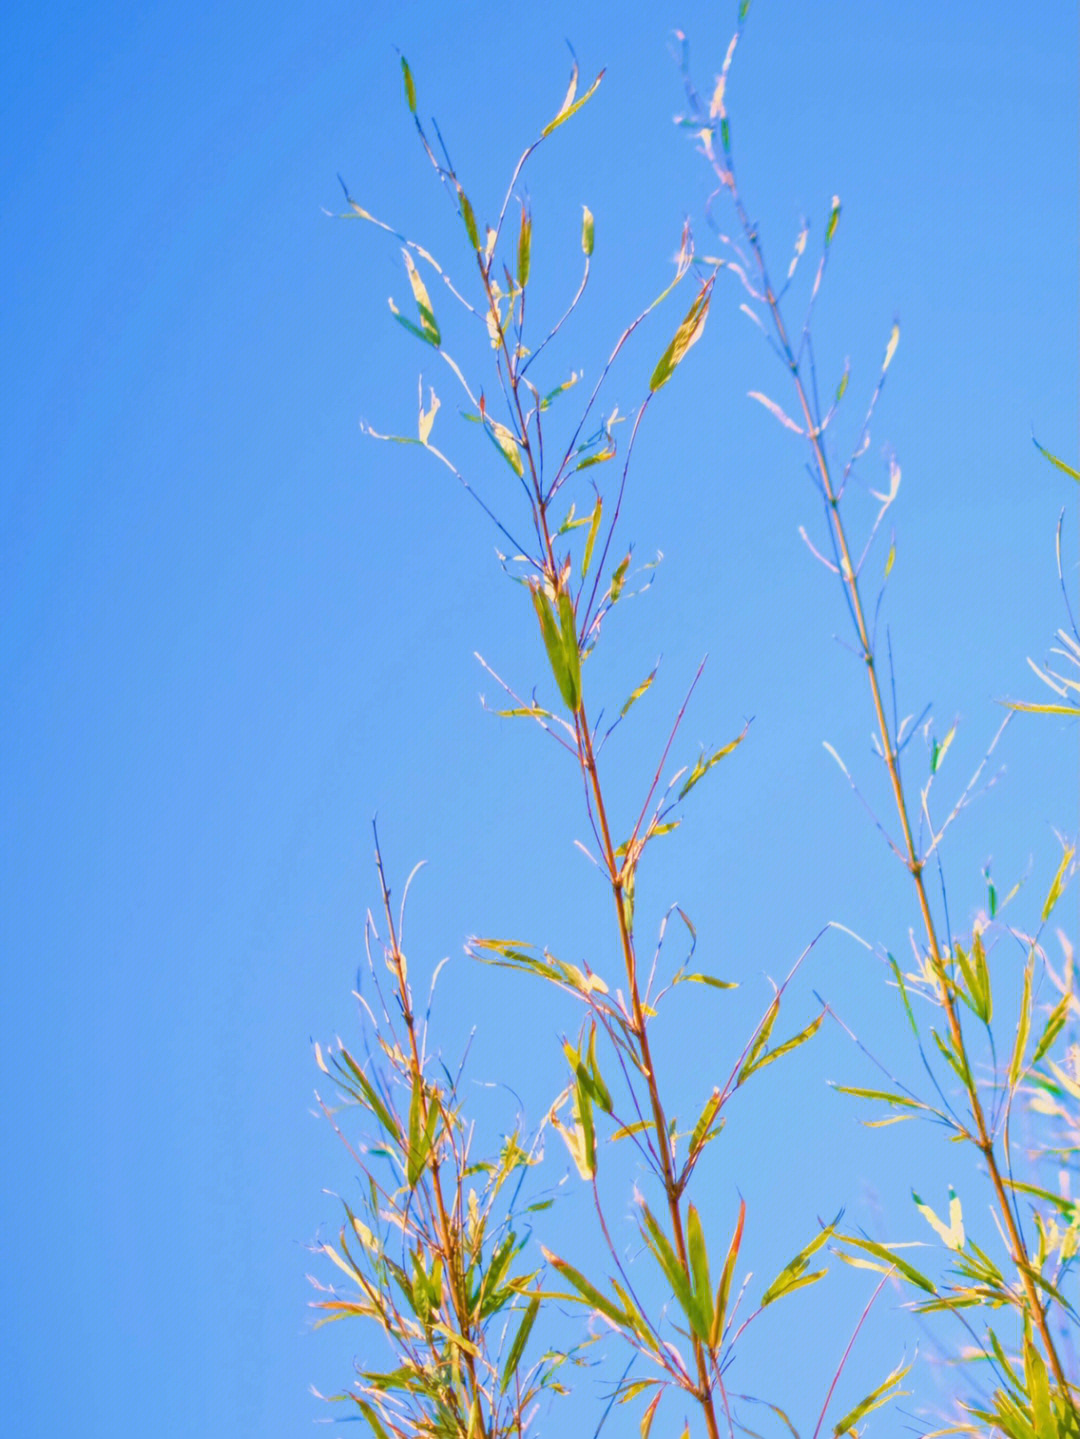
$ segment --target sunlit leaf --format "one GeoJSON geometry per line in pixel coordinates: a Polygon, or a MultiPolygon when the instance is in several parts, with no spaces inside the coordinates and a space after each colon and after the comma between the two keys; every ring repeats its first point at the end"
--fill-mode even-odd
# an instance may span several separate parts
{"type": "Polygon", "coordinates": [[[1033,436],[1033,442],[1041,454],[1054,466],[1075,480],[1080,481],[1080,471],[1067,464],[1042,446],[1033,436]]]}
{"type": "Polygon", "coordinates": [[[841,207],[839,197],[834,195],[831,210],[825,233],[825,247],[829,246],[835,234],[840,214],[841,207]]]}
{"type": "Polygon", "coordinates": [[[788,1293],[817,1281],[827,1272],[823,1269],[806,1274],[809,1257],[823,1246],[835,1229],[835,1223],[824,1227],[784,1268],[764,1293],[760,1302],[762,1308],[788,1293]]]}
{"type": "Polygon", "coordinates": [[[409,67],[405,57],[401,56],[400,62],[403,76],[406,100],[411,113],[416,114],[417,106],[417,101],[414,81],[409,67]]]}
{"type": "Polygon", "coordinates": [[[859,1419],[893,1399],[899,1397],[908,1391],[898,1391],[896,1387],[911,1369],[912,1365],[908,1364],[896,1367],[884,1381],[860,1401],[834,1428],[834,1436],[838,1439],[842,1436],[854,1432],[853,1426],[859,1419]]]}
{"type": "Polygon", "coordinates": [[[1009,1088],[1014,1089],[1019,1081],[1023,1069],[1024,1053],[1030,1029],[1031,1011],[1031,992],[1033,972],[1033,957],[1029,956],[1025,969],[1022,998],[1012,1058],[1009,1069],[1009,1088]]]}
{"type": "Polygon", "coordinates": [[[702,334],[708,314],[713,282],[709,280],[698,294],[672,340],[657,365],[650,380],[650,391],[654,393],[666,384],[689,349],[695,344],[702,334]]]}
{"type": "Polygon", "coordinates": [[[531,261],[531,249],[532,217],[523,202],[521,209],[521,219],[518,244],[517,269],[517,280],[523,289],[527,284],[529,277],[531,261]]]}
{"type": "Polygon", "coordinates": [[[1066,873],[1076,850],[1070,846],[1065,849],[1062,860],[1056,873],[1042,910],[1042,919],[1045,923],[1054,908],[1064,888],[1066,873]]]}
{"type": "Polygon", "coordinates": [[[582,249],[587,259],[593,255],[595,239],[595,223],[593,214],[588,206],[583,206],[582,234],[581,239],[582,249]]]}
{"type": "Polygon", "coordinates": [[[554,119],[545,126],[541,133],[541,139],[545,138],[574,114],[592,97],[602,80],[605,72],[601,70],[596,79],[585,94],[575,100],[578,72],[578,68],[575,61],[570,84],[562,106],[554,119]]]}

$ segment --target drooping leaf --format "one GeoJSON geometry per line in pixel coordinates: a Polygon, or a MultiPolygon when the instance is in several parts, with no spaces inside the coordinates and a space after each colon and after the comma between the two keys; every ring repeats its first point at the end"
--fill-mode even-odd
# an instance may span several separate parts
{"type": "Polygon", "coordinates": [[[837,1239],[843,1243],[871,1254],[893,1267],[913,1284],[934,1296],[937,1292],[936,1287],[931,1280],[886,1246],[870,1240],[848,1235],[837,1234],[837,1239]]]}

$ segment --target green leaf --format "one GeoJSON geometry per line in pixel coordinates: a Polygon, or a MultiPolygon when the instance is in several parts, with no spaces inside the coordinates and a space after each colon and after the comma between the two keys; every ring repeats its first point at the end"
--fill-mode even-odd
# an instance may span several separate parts
{"type": "Polygon", "coordinates": [[[525,1311],[510,1348],[500,1381],[500,1392],[504,1393],[517,1370],[540,1306],[539,1295],[533,1294],[525,1311]]]}
{"type": "Polygon", "coordinates": [[[671,1242],[658,1223],[643,1199],[640,1206],[644,1217],[646,1242],[661,1268],[676,1299],[697,1335],[703,1340],[707,1340],[708,1330],[701,1310],[691,1289],[687,1275],[677,1257],[671,1242]]]}
{"type": "Polygon", "coordinates": [[[573,682],[567,667],[567,659],[560,628],[556,621],[554,611],[546,591],[535,582],[530,587],[551,669],[561,694],[569,709],[576,710],[579,696],[575,691],[573,682]]]}
{"type": "Polygon", "coordinates": [[[414,81],[409,67],[405,57],[401,56],[400,62],[403,75],[406,100],[411,113],[415,115],[417,110],[417,101],[414,81]]]}
{"type": "Polygon", "coordinates": [[[623,587],[631,556],[627,554],[614,571],[610,587],[611,604],[615,604],[619,598],[623,587]]]}
{"type": "Polygon", "coordinates": [[[1020,1016],[1018,1021],[1013,1053],[1009,1069],[1009,1089],[1013,1091],[1018,1083],[1024,1067],[1024,1054],[1030,1030],[1031,1010],[1031,992],[1033,972],[1033,955],[1029,955],[1025,968],[1023,990],[1021,1002],[1020,1016]]]}
{"type": "Polygon", "coordinates": [[[826,1274],[825,1270],[815,1271],[809,1274],[805,1273],[810,1256],[823,1246],[835,1229],[835,1222],[824,1227],[784,1268],[763,1295],[760,1304],[762,1308],[795,1289],[815,1282],[826,1274]]]}
{"type": "Polygon", "coordinates": [[[890,953],[887,957],[898,987],[907,1016],[914,1034],[918,1038],[918,1029],[908,997],[902,972],[894,956],[890,953]]]}
{"type": "Polygon", "coordinates": [[[625,716],[633,705],[650,687],[658,670],[655,666],[648,676],[636,687],[620,710],[620,718],[625,716]]]}
{"type": "Polygon", "coordinates": [[[758,1056],[765,1046],[779,1012],[780,1002],[780,997],[778,993],[772,1001],[765,1015],[758,1028],[746,1058],[739,1072],[737,1083],[741,1083],[745,1075],[752,1071],[758,1056]]]}
{"type": "Polygon", "coordinates": [[[841,207],[839,197],[835,196],[833,198],[831,211],[825,234],[825,243],[826,249],[830,244],[835,234],[840,214],[841,207]]]}
{"type": "Polygon", "coordinates": [[[605,73],[602,69],[596,79],[584,95],[574,101],[579,70],[575,61],[569,87],[562,106],[554,119],[542,130],[540,138],[544,139],[586,104],[598,88],[605,73]]]}
{"type": "Polygon", "coordinates": [[[739,735],[708,757],[702,752],[695,764],[689,776],[680,789],[677,799],[682,800],[713,766],[737,748],[745,737],[749,727],[748,723],[739,735]]]}
{"type": "Polygon", "coordinates": [[[704,984],[708,986],[723,990],[733,989],[739,987],[737,982],[724,981],[714,976],[696,972],[685,974],[678,974],[673,978],[672,983],[696,982],[704,984]]]}
{"type": "Polygon", "coordinates": [[[931,1294],[936,1294],[937,1290],[933,1282],[887,1247],[876,1242],[848,1235],[837,1234],[837,1238],[842,1242],[869,1253],[885,1261],[911,1282],[931,1294]]]}
{"type": "Polygon", "coordinates": [[[1080,472],[1067,464],[1046,449],[1032,436],[1034,445],[1039,451],[1050,463],[1075,480],[1080,481],[1080,472]]]}
{"type": "Polygon", "coordinates": [[[593,214],[588,206],[583,206],[582,233],[581,239],[582,249],[587,259],[591,257],[593,253],[595,240],[595,223],[593,214]]]}
{"type": "Polygon", "coordinates": [[[396,1140],[401,1136],[397,1122],[390,1113],[371,1081],[356,1064],[347,1050],[341,1049],[341,1056],[360,1086],[365,1098],[385,1130],[396,1140]]]}
{"type": "Polygon", "coordinates": [[[1054,908],[1064,888],[1066,872],[1076,851],[1070,846],[1065,848],[1062,860],[1056,873],[1042,911],[1042,919],[1045,923],[1054,908]]]}
{"type": "Polygon", "coordinates": [[[403,252],[407,273],[420,316],[422,332],[421,337],[437,349],[441,343],[441,334],[435,320],[429,294],[408,250],[404,248],[403,252]]]}
{"type": "Polygon", "coordinates": [[[663,354],[650,379],[650,390],[653,394],[666,384],[687,352],[697,341],[703,332],[709,308],[713,283],[710,278],[698,294],[671,342],[663,354]]]}
{"type": "Polygon", "coordinates": [[[573,601],[568,593],[560,589],[558,600],[562,643],[564,652],[566,673],[568,678],[568,692],[564,691],[564,696],[570,709],[575,713],[581,708],[581,681],[580,658],[573,601]]]}
{"type": "Polygon", "coordinates": [[[704,1145],[719,1132],[719,1127],[709,1133],[719,1111],[721,1103],[720,1089],[714,1087],[713,1091],[702,1110],[691,1134],[689,1143],[688,1156],[692,1161],[704,1145]]]}
{"type": "Polygon", "coordinates": [[[629,1316],[615,1305],[575,1268],[566,1261],[558,1257],[541,1245],[541,1250],[545,1258],[563,1278],[570,1282],[578,1294],[557,1296],[586,1302],[621,1328],[630,1327],[629,1316]]]}
{"type": "Polygon", "coordinates": [[[470,242],[474,250],[480,251],[481,247],[477,224],[472,206],[459,182],[456,187],[460,210],[470,242]]]}
{"type": "Polygon", "coordinates": [[[701,1337],[707,1341],[713,1325],[713,1299],[706,1246],[699,1214],[692,1202],[688,1207],[687,1220],[687,1244],[690,1269],[693,1280],[694,1296],[700,1309],[705,1331],[701,1337]]]}
{"type": "Polygon", "coordinates": [[[1045,1055],[1064,1026],[1072,1003],[1072,994],[1066,993],[1057,1003],[1048,1018],[1046,1025],[1034,1051],[1032,1063],[1036,1063],[1045,1055]]]}
{"type": "Polygon", "coordinates": [[[769,1051],[753,1063],[744,1064],[739,1076],[740,1083],[751,1074],[771,1063],[808,1041],[818,1030],[823,1022],[825,1015],[824,1009],[806,1028],[782,1044],[769,1051]]]}
{"type": "Polygon", "coordinates": [[[521,219],[518,243],[517,266],[517,277],[519,285],[524,289],[528,282],[530,270],[531,252],[532,217],[523,202],[521,209],[521,219]]]}
{"type": "Polygon", "coordinates": [[[581,573],[583,579],[587,575],[601,521],[602,511],[602,499],[598,496],[593,510],[589,529],[583,551],[581,573]]]}
{"type": "Polygon", "coordinates": [[[872,1089],[867,1089],[848,1086],[834,1085],[836,1092],[852,1096],[881,1101],[892,1106],[925,1110],[929,1107],[921,1101],[889,1092],[872,1089]]]}
{"type": "Polygon", "coordinates": [[[722,1337],[726,1310],[733,1275],[742,1236],[746,1210],[745,1200],[740,1199],[740,1207],[737,1221],[727,1252],[720,1282],[718,1288],[710,1333],[708,1342],[711,1349],[716,1349],[722,1337]]]}
{"type": "Polygon", "coordinates": [[[865,1415],[907,1391],[896,1391],[896,1387],[911,1369],[912,1365],[908,1364],[894,1369],[885,1380],[856,1405],[834,1428],[834,1436],[838,1439],[843,1435],[853,1431],[854,1424],[865,1415]]]}
{"type": "Polygon", "coordinates": [[[516,437],[509,429],[489,416],[485,416],[485,429],[496,446],[519,478],[524,476],[524,466],[516,437]]]}

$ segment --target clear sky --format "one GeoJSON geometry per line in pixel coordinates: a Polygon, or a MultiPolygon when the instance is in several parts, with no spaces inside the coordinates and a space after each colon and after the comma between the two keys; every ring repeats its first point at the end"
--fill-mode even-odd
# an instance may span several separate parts
{"type": "MultiPolygon", "coordinates": [[[[439,3],[36,5],[14,0],[0,62],[3,230],[2,877],[5,1306],[0,1405],[8,1435],[178,1439],[300,1435],[326,1413],[308,1391],[347,1385],[358,1336],[309,1328],[309,1244],[334,1232],[349,1170],[327,1125],[314,1117],[312,1039],[358,1036],[353,1000],[365,908],[376,901],[369,822],[376,811],[393,884],[426,858],[407,923],[415,974],[450,954],[435,1017],[448,1058],[476,1025],[471,1078],[511,1082],[534,1123],[563,1082],[557,1038],[576,1021],[558,1002],[461,957],[468,933],[516,933],[604,967],[607,907],[572,842],[585,833],[578,785],[542,735],[485,716],[474,650],[527,686],[543,674],[531,617],[498,569],[491,527],[428,456],[364,438],[358,424],[411,432],[419,372],[444,398],[436,439],[468,462],[489,501],[513,507],[505,466],[456,420],[450,376],[394,323],[385,300],[408,295],[398,247],[372,227],[336,221],[339,170],[363,205],[466,273],[463,235],[418,146],[401,97],[400,46],[482,220],[493,216],[517,156],[561,102],[573,43],[585,78],[608,67],[596,99],[543,150],[524,181],[534,209],[533,273],[552,310],[576,280],[581,204],[596,214],[594,284],[557,360],[592,376],[622,326],[667,280],[686,216],[704,241],[709,172],[671,121],[682,98],[668,37],[682,27],[703,89],[720,66],[737,6],[439,3]]],[[[903,471],[889,616],[902,709],[961,721],[941,793],[959,792],[1000,722],[999,698],[1037,693],[1025,657],[1043,658],[1063,615],[1052,550],[1060,507],[1075,585],[1076,488],[1038,459],[1029,435],[1075,461],[1077,438],[1077,7],[1065,3],[921,6],[894,0],[756,0],[733,71],[729,100],[742,180],[777,270],[806,214],[814,252],[834,192],[845,206],[818,315],[822,375],[852,362],[850,433],[897,316],[903,332],[864,463],[863,482],[880,489],[890,444],[903,471]]],[[[783,377],[723,276],[704,338],[650,412],[631,475],[624,530],[642,556],[664,551],[657,583],[606,634],[613,700],[665,656],[655,691],[611,744],[612,785],[628,806],[701,656],[711,656],[681,737],[685,760],[757,716],[748,743],[713,775],[639,895],[639,915],[679,900],[698,924],[704,966],[742,984],[663,1041],[675,1085],[724,1063],[804,944],[832,918],[899,952],[915,919],[910,893],[820,742],[830,740],[877,796],[859,666],[831,637],[845,622],[837,592],[797,538],[820,519],[798,447],[745,392],[782,390],[783,377]]],[[[823,1081],[870,1082],[865,1062],[835,1027],[733,1116],[705,1190],[717,1234],[727,1236],[741,1191],[763,1282],[840,1205],[878,1238],[924,1238],[907,1189],[959,1182],[931,1131],[868,1133],[823,1081]]],[[[953,926],[971,925],[989,858],[1002,889],[1027,872],[1040,899],[1077,817],[1076,739],[1065,722],[1019,720],[994,754],[1002,779],[957,825],[947,851],[953,926]]],[[[870,1290],[847,1273],[797,1306],[740,1376],[747,1389],[778,1386],[806,1419],[870,1290]]],[[[872,1041],[910,1061],[876,961],[835,936],[821,945],[792,1004],[791,1028],[811,1014],[815,987],[872,1041]]],[[[686,290],[645,328],[612,385],[612,401],[631,411],[686,305],[686,290]]],[[[890,1298],[867,1328],[851,1387],[881,1377],[913,1342],[890,1298]]],[[[513,1123],[514,1096],[476,1089],[491,1120],[513,1123]]],[[[918,1400],[932,1405],[948,1387],[931,1363],[918,1400]]],[[[572,1197],[558,1234],[574,1242],[572,1197]]],[[[623,1409],[610,1432],[638,1432],[623,1409]]]]}

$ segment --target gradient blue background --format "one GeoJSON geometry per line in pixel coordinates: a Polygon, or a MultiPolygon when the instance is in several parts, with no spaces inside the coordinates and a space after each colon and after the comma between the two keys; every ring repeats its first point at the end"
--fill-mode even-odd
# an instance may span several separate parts
{"type": "MultiPolygon", "coordinates": [[[[482,221],[493,217],[517,155],[561,102],[572,41],[586,79],[607,65],[602,91],[529,170],[536,305],[555,307],[576,280],[581,203],[596,213],[595,281],[549,372],[597,368],[621,327],[665,282],[685,215],[700,223],[710,176],[672,120],[682,96],[666,40],[682,26],[705,94],[725,50],[736,7],[373,3],[220,7],[14,5],[0,62],[4,288],[2,573],[4,1266],[1,1427],[14,1436],[286,1436],[327,1415],[307,1389],[345,1386],[361,1339],[343,1326],[310,1334],[305,1271],[330,1276],[308,1244],[333,1234],[349,1167],[314,1108],[311,1038],[358,1037],[353,1000],[365,907],[375,899],[369,819],[377,810],[393,885],[426,857],[407,923],[416,975],[449,953],[435,1019],[448,1058],[477,1026],[468,1072],[478,1082],[510,1077],[534,1124],[563,1082],[558,1036],[576,1023],[570,1006],[460,958],[466,934],[512,932],[604,969],[612,960],[606,903],[571,841],[585,832],[578,784],[541,735],[484,716],[474,649],[527,688],[544,670],[528,608],[500,574],[483,517],[424,454],[364,439],[356,422],[413,433],[418,372],[445,400],[434,435],[508,514],[516,502],[508,470],[456,420],[451,376],[392,322],[385,298],[408,296],[397,246],[371,227],[334,221],[340,169],[359,201],[467,274],[460,224],[436,187],[403,107],[395,44],[404,50],[482,221]]],[[[1075,565],[1075,488],[1037,458],[1029,435],[1074,458],[1077,433],[1077,9],[757,1],[728,90],[741,178],[778,272],[805,212],[814,249],[834,191],[845,203],[817,326],[824,385],[852,358],[848,439],[897,314],[903,329],[861,480],[880,489],[887,440],[903,468],[889,613],[903,714],[933,702],[939,733],[960,717],[938,804],[965,783],[1000,720],[1000,697],[1043,697],[1026,667],[1064,620],[1053,562],[1053,525],[1067,503],[1066,561],[1075,565]]],[[[666,557],[651,593],[612,620],[599,688],[615,705],[664,651],[660,680],[608,752],[624,822],[698,659],[712,656],[679,742],[683,761],[757,717],[749,742],[700,789],[682,830],[640,884],[642,942],[673,898],[697,921],[703,966],[743,982],[735,995],[679,1012],[657,1041],[688,1109],[728,1066],[777,979],[823,923],[834,918],[900,953],[916,917],[904,880],[820,745],[830,739],[878,799],[859,667],[830,636],[845,625],[838,593],[796,537],[820,521],[797,442],[744,396],[761,388],[787,403],[781,373],[724,282],[703,340],[649,414],[631,478],[624,533],[666,557]]],[[[710,1238],[725,1244],[743,1192],[756,1287],[841,1205],[879,1239],[930,1238],[907,1198],[911,1183],[939,1201],[966,1173],[932,1130],[866,1132],[824,1079],[871,1083],[873,1072],[835,1028],[740,1101],[702,1181],[710,1238]]],[[[1052,826],[1076,829],[1076,737],[1065,722],[1021,720],[997,750],[1005,775],[957,826],[947,851],[953,928],[971,925],[989,857],[1002,890],[1030,869],[1029,923],[1060,855],[1052,826]]],[[[812,1420],[870,1284],[849,1274],[792,1302],[734,1381],[812,1420]]],[[[816,987],[909,1078],[916,1068],[873,958],[831,937],[809,962],[784,1027],[805,1023],[816,987]]],[[[852,1402],[912,1346],[894,1296],[881,1299],[843,1383],[852,1402]]],[[[610,397],[630,411],[689,299],[685,291],[639,335],[610,397]]],[[[566,1251],[588,1256],[588,1213],[570,1196],[554,1230],[566,1251]]],[[[945,1403],[952,1379],[931,1361],[912,1406],[945,1403]]],[[[513,1122],[514,1096],[477,1088],[485,1122],[513,1122]]],[[[636,1415],[619,1410],[608,1431],[636,1434],[636,1415]]],[[[971,1223],[992,1234],[972,1179],[971,1223]]],[[[462,329],[438,299],[449,349],[462,329]]],[[[629,1176],[618,1231],[631,1242],[629,1176]]],[[[856,524],[874,508],[853,490],[856,524]]],[[[892,1415],[874,1433],[908,1432],[892,1415]]]]}

